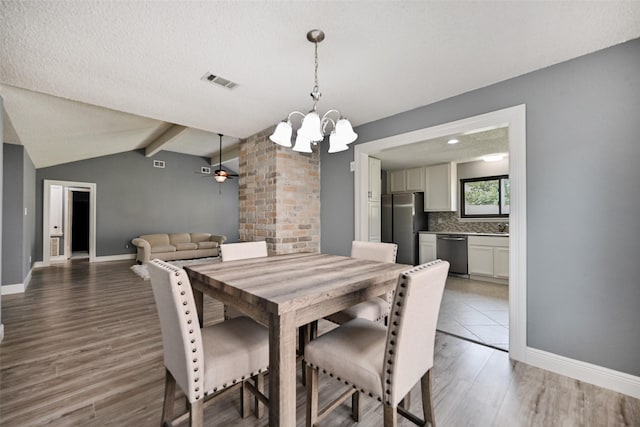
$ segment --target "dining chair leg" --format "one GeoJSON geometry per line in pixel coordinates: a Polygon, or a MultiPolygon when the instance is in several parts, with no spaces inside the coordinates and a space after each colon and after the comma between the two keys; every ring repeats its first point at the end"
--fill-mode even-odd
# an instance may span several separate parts
{"type": "Polygon", "coordinates": [[[318,369],[307,365],[306,368],[307,385],[306,386],[307,394],[306,411],[307,409],[306,418],[306,427],[313,427],[318,418],[318,369]]]}
{"type": "Polygon", "coordinates": [[[407,411],[409,411],[411,403],[411,395],[410,397],[411,391],[409,391],[405,397],[400,401],[399,406],[400,406],[407,411]]]}
{"type": "Polygon", "coordinates": [[[421,377],[421,383],[422,401],[424,417],[425,423],[430,423],[431,427],[436,427],[435,418],[433,408],[432,381],[432,369],[430,369],[421,377]]]}
{"type": "Polygon", "coordinates": [[[247,386],[247,380],[243,381],[240,392],[241,394],[241,414],[242,418],[247,418],[250,413],[250,406],[251,394],[247,386]]]}
{"type": "MultiPolygon", "coordinates": [[[[306,346],[309,342],[317,337],[317,333],[318,321],[316,320],[303,326],[299,327],[299,335],[298,339],[299,343],[299,355],[304,356],[304,350],[306,346]]],[[[301,378],[301,382],[303,386],[306,386],[306,370],[303,362],[302,361],[301,378]]]]}
{"type": "Polygon", "coordinates": [[[190,404],[190,422],[189,427],[203,427],[204,423],[203,421],[204,415],[204,399],[200,399],[190,404]]]}
{"type": "MultiPolygon", "coordinates": [[[[264,394],[265,388],[265,373],[260,373],[254,377],[254,384],[256,388],[259,392],[264,394]]],[[[255,396],[255,414],[257,418],[261,418],[264,414],[265,410],[265,405],[255,396]]]]}
{"type": "Polygon", "coordinates": [[[176,383],[175,379],[169,370],[165,369],[165,385],[163,407],[162,415],[161,426],[170,425],[173,419],[173,411],[175,400],[175,395],[176,383]]]}
{"type": "Polygon", "coordinates": [[[397,408],[383,403],[384,413],[384,427],[398,427],[398,419],[397,408]]]}
{"type": "Polygon", "coordinates": [[[352,396],[352,413],[351,415],[354,421],[359,422],[360,420],[361,415],[360,400],[360,392],[356,391],[352,396]]]}

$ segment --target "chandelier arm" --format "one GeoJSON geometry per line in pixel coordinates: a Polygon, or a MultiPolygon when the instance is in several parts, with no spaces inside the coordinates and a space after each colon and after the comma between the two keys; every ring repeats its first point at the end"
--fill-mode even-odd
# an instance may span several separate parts
{"type": "Polygon", "coordinates": [[[291,111],[293,112],[289,113],[287,120],[290,121],[292,116],[296,114],[297,114],[303,117],[304,119],[305,114],[299,111],[291,111]]]}
{"type": "Polygon", "coordinates": [[[328,111],[323,115],[321,120],[323,121],[326,119],[328,119],[328,115],[331,113],[337,113],[339,118],[341,117],[341,114],[339,110],[335,109],[332,109],[328,111]]]}
{"type": "Polygon", "coordinates": [[[322,119],[321,124],[322,122],[322,134],[325,135],[326,133],[326,129],[328,124],[330,123],[332,124],[334,129],[335,129],[336,125],[335,121],[332,119],[328,117],[326,117],[326,114],[325,114],[322,119]]]}

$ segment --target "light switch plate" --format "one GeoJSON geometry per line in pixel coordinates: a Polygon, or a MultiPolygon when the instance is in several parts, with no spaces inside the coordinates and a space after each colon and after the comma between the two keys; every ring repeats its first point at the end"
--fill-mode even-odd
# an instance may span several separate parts
{"type": "Polygon", "coordinates": [[[351,161],[350,164],[350,172],[355,172],[355,167],[356,169],[355,162],[356,161],[351,161]]]}

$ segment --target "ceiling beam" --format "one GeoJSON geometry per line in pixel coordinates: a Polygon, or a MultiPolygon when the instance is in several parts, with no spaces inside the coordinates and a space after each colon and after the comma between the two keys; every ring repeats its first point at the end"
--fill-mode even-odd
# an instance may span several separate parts
{"type": "Polygon", "coordinates": [[[175,124],[171,126],[163,133],[157,138],[149,143],[145,148],[145,156],[150,157],[162,150],[163,146],[164,146],[181,133],[187,129],[185,126],[175,124]]]}

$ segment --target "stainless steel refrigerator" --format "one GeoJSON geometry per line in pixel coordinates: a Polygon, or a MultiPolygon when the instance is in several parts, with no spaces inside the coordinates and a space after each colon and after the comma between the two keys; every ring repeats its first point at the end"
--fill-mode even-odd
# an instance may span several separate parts
{"type": "Polygon", "coordinates": [[[389,242],[396,243],[398,247],[396,262],[406,264],[417,265],[419,260],[418,245],[418,232],[427,229],[427,215],[424,211],[424,193],[417,192],[415,193],[402,193],[382,195],[381,202],[381,238],[382,242],[389,242]]]}

